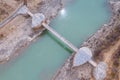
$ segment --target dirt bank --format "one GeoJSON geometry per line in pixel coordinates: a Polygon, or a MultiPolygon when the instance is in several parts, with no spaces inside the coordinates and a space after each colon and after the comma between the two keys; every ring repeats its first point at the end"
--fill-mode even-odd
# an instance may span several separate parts
{"type": "MultiPolygon", "coordinates": [[[[119,73],[120,75],[120,72],[115,72],[115,69],[119,69],[120,63],[119,65],[120,54],[119,56],[120,42],[120,1],[118,0],[110,0],[111,12],[113,13],[111,18],[109,22],[110,23],[105,24],[94,34],[84,42],[81,46],[81,47],[85,46],[89,47],[92,51],[94,56],[94,60],[98,63],[98,62],[102,61],[106,62],[108,66],[107,75],[107,76],[105,80],[120,80],[119,73]],[[117,64],[115,67],[115,63],[117,62],[117,64]],[[114,55],[117,54],[117,56],[114,55]],[[110,76],[114,75],[113,76],[113,77],[110,76]]],[[[53,79],[54,80],[94,80],[92,73],[93,73],[93,66],[92,66],[88,63],[85,64],[81,66],[74,68],[72,68],[72,64],[75,53],[73,53],[67,60],[65,63],[55,76],[53,79]]]]}

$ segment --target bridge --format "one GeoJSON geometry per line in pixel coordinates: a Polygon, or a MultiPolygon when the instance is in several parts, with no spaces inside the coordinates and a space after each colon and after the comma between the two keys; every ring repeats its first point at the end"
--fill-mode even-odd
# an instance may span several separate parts
{"type": "MultiPolygon", "coordinates": [[[[44,26],[42,27],[44,27],[49,31],[60,40],[65,44],[77,54],[82,53],[79,51],[81,50],[76,47],[70,42],[63,37],[59,34],[47,24],[45,22],[44,24],[45,18],[45,16],[41,13],[32,14],[29,10],[25,4],[24,6],[24,3],[18,7],[13,13],[14,14],[12,14],[7,18],[0,23],[0,28],[7,24],[8,23],[18,15],[22,15],[20,14],[25,15],[30,15],[32,18],[32,26],[30,27],[35,28],[37,25],[37,28],[39,24],[39,26],[42,25],[44,26]]],[[[84,61],[82,62],[81,63],[82,66],[83,62],[85,61],[84,59],[84,58],[90,63],[91,63],[95,68],[97,64],[91,59],[92,55],[92,52],[89,50],[85,50],[88,51],[86,55],[83,56],[89,55],[86,59],[86,57],[83,58],[83,57],[80,56],[81,60],[81,62],[83,60],[84,60],[84,61]]]]}
{"type": "MultiPolygon", "coordinates": [[[[42,23],[43,26],[55,36],[59,39],[70,48],[75,52],[79,54],[80,52],[78,48],[76,47],[71,43],[59,34],[53,29],[51,27],[44,23],[42,23]]],[[[89,64],[90,62],[95,68],[97,65],[94,61],[90,59],[90,60],[88,60],[89,64]]],[[[89,54],[87,55],[92,55],[92,52],[91,54],[87,53],[89,54]]],[[[82,61],[81,64],[83,63],[82,61]]],[[[91,58],[93,56],[90,57],[91,58]]],[[[81,57],[82,57],[82,56],[81,55],[81,57]]],[[[87,56],[86,55],[86,57],[87,57],[87,56]]],[[[89,56],[88,58],[89,59],[89,56]]]]}
{"type": "Polygon", "coordinates": [[[74,58],[74,59],[73,63],[74,61],[76,65],[75,66],[77,65],[78,66],[83,64],[87,62],[87,61],[95,67],[96,67],[95,69],[94,76],[96,79],[97,80],[98,77],[102,77],[103,78],[105,77],[106,65],[103,61],[103,63],[99,63],[97,66],[97,63],[91,59],[92,55],[92,53],[90,49],[86,47],[81,48],[79,49],[76,47],[71,43],[59,34],[47,24],[44,22],[45,18],[43,14],[39,13],[35,14],[32,14],[27,7],[23,4],[15,11],[15,12],[3,21],[0,23],[0,28],[7,24],[9,22],[13,19],[18,15],[22,14],[25,15],[23,14],[27,15],[26,14],[31,16],[32,18],[32,25],[31,27],[33,28],[39,25],[44,25],[42,26],[48,30],[59,39],[70,48],[75,52],[76,52],[76,54],[74,58]],[[102,73],[102,76],[101,75],[102,73]]]}
{"type": "Polygon", "coordinates": [[[59,39],[70,48],[74,51],[77,52],[78,52],[78,48],[77,48],[67,40],[59,34],[49,26],[47,24],[43,23],[41,24],[54,35],[59,39]]]}

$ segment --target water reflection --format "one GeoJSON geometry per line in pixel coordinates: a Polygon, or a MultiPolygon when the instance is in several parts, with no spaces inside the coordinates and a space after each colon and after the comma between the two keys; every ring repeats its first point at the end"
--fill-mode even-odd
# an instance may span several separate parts
{"type": "Polygon", "coordinates": [[[64,7],[60,12],[61,17],[65,17],[66,15],[66,11],[64,7]]]}

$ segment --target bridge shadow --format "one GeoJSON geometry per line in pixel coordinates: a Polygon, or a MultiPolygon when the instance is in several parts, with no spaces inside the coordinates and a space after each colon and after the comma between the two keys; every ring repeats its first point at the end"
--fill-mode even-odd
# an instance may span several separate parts
{"type": "Polygon", "coordinates": [[[46,34],[53,40],[60,46],[65,50],[69,52],[70,53],[74,52],[66,45],[56,37],[48,31],[46,30],[42,33],[42,37],[45,33],[46,34]]]}

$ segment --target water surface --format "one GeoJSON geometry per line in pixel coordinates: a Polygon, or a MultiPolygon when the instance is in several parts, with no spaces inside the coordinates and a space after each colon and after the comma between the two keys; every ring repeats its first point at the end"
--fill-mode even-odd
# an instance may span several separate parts
{"type": "MultiPolygon", "coordinates": [[[[48,32],[46,32],[48,31],[44,32],[40,38],[35,42],[19,56],[17,58],[13,59],[9,62],[5,64],[0,64],[0,80],[51,80],[51,78],[58,68],[60,68],[60,67],[72,52],[60,41],[48,32]]],[[[51,28],[52,27],[59,33],[71,42],[76,46],[79,47],[82,42],[99,29],[102,24],[108,21],[110,14],[108,9],[108,5],[106,1],[107,0],[93,0],[87,1],[89,0],[70,0],[70,3],[66,5],[64,9],[62,9],[58,15],[50,24],[51,28]]]]}

